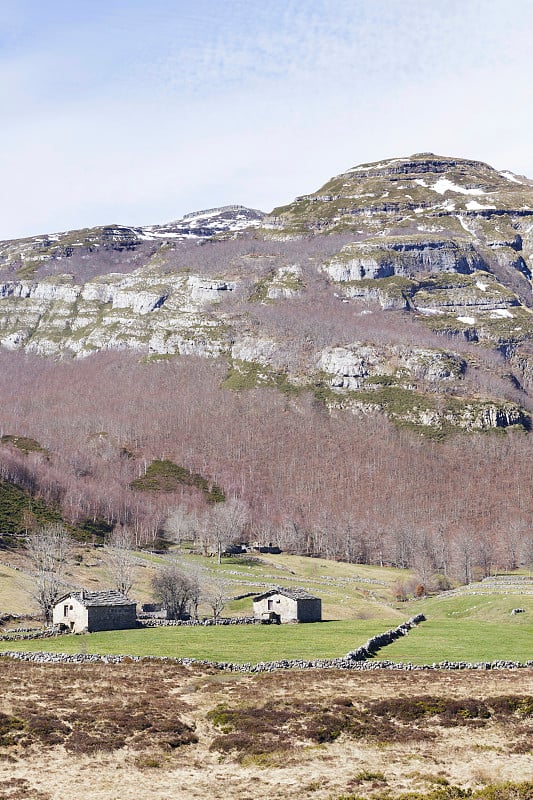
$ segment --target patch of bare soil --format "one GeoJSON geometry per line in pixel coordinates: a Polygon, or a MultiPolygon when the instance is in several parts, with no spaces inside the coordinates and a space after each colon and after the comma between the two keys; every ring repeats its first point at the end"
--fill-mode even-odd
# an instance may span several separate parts
{"type": "Polygon", "coordinates": [[[34,664],[0,659],[0,800],[68,800],[82,796],[88,800],[166,799],[172,795],[210,800],[286,800],[293,797],[338,800],[342,798],[397,798],[414,791],[416,800],[452,800],[463,796],[491,800],[533,800],[533,670],[470,672],[387,672],[285,671],[256,675],[222,673],[210,668],[184,667],[147,660],[139,664],[101,665],[34,664]]]}

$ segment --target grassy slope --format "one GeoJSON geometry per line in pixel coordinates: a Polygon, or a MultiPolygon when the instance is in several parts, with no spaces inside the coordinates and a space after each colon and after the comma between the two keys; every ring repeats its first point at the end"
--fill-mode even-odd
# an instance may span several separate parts
{"type": "Polygon", "coordinates": [[[0,613],[7,612],[18,614],[27,613],[32,585],[31,577],[5,564],[0,563],[0,613]]]}
{"type": "MultiPolygon", "coordinates": [[[[410,575],[402,571],[286,555],[224,560],[220,566],[213,561],[181,552],[168,557],[139,553],[132,596],[140,603],[150,599],[150,579],[154,567],[171,557],[195,569],[203,580],[224,579],[228,596],[262,591],[266,585],[303,586],[323,598],[323,619],[330,621],[323,625],[161,629],[101,633],[42,642],[34,641],[17,643],[17,648],[40,650],[44,648],[72,652],[80,651],[142,655],[180,656],[241,662],[295,658],[338,657],[363,643],[369,636],[395,626],[416,613],[424,613],[428,621],[379,654],[379,658],[418,663],[430,663],[445,660],[482,660],[507,659],[524,661],[533,658],[533,594],[480,593],[480,587],[465,587],[459,595],[442,595],[399,604],[394,601],[394,584],[410,575]],[[527,613],[511,616],[514,607],[524,607],[527,613]]],[[[29,606],[28,576],[0,564],[0,611],[22,611],[29,606]]],[[[95,589],[111,585],[105,551],[86,550],[82,564],[71,568],[69,578],[73,583],[95,589]]],[[[229,601],[224,614],[240,615],[252,613],[252,597],[229,601]]],[[[0,650],[13,649],[13,643],[0,642],[0,650]]]]}

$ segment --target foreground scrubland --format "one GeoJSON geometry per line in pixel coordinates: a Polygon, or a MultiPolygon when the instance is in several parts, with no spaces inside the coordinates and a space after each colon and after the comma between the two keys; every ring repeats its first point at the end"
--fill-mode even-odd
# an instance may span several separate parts
{"type": "Polygon", "coordinates": [[[396,673],[348,674],[336,672],[281,672],[253,676],[222,674],[213,669],[180,667],[147,661],[137,664],[103,665],[37,665],[0,660],[0,797],[12,800],[61,800],[82,796],[88,800],[181,797],[283,800],[297,797],[330,800],[347,797],[397,797],[410,790],[423,799],[466,797],[453,787],[485,791],[477,796],[499,800],[525,800],[533,794],[532,769],[533,672],[528,670],[481,673],[396,673]],[[516,786],[490,793],[486,787],[510,781],[516,786]]]}

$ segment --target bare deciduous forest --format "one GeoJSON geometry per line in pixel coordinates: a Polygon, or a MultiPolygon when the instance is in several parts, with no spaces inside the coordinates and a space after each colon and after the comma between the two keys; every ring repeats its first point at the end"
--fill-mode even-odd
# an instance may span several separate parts
{"type": "Polygon", "coordinates": [[[397,430],[383,418],[358,417],[349,412],[327,413],[310,393],[286,397],[269,388],[235,392],[220,387],[228,368],[224,363],[188,358],[142,364],[138,356],[116,353],[98,354],[84,360],[56,362],[5,352],[0,354],[0,399],[4,419],[0,436],[13,435],[35,438],[43,451],[24,452],[8,443],[2,445],[1,476],[60,508],[66,520],[74,524],[83,518],[99,518],[130,528],[137,544],[153,541],[177,507],[199,511],[206,508],[205,493],[191,485],[178,486],[174,491],[137,491],[129,486],[156,459],[167,459],[222,487],[226,498],[238,497],[250,508],[245,538],[275,543],[285,549],[339,559],[414,567],[425,581],[438,572],[467,582],[496,567],[512,569],[533,559],[533,543],[530,525],[532,511],[531,438],[523,433],[463,435],[440,442],[427,441],[406,430],[397,430]]]}

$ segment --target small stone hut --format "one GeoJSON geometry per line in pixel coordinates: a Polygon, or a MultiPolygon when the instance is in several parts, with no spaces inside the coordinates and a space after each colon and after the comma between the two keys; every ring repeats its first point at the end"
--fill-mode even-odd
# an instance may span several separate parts
{"type": "Polygon", "coordinates": [[[268,591],[254,598],[253,603],[254,618],[283,623],[290,622],[316,622],[321,621],[321,599],[299,588],[289,589],[279,587],[268,591]]]}
{"type": "Polygon", "coordinates": [[[82,590],[69,593],[60,598],[54,607],[53,614],[53,624],[76,633],[120,629],[136,628],[136,603],[131,600],[121,593],[115,590],[97,591],[93,592],[82,590]]]}

